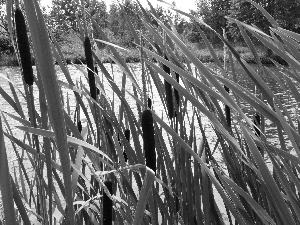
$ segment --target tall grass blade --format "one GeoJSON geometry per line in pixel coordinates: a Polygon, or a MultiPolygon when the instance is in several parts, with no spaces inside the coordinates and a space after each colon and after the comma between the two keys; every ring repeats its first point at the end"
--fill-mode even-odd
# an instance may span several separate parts
{"type": "Polygon", "coordinates": [[[7,224],[17,225],[16,219],[16,215],[15,214],[13,196],[10,177],[7,157],[6,148],[4,140],[2,121],[1,116],[0,119],[0,177],[2,182],[0,182],[1,193],[2,197],[2,201],[4,212],[4,217],[7,224]]]}
{"type": "Polygon", "coordinates": [[[134,225],[138,225],[142,224],[143,216],[144,218],[144,213],[146,205],[148,198],[149,192],[151,191],[151,187],[153,186],[154,177],[155,177],[154,171],[146,167],[146,173],[142,189],[141,190],[140,195],[135,211],[134,219],[132,224],[134,225]]]}
{"type": "Polygon", "coordinates": [[[66,192],[66,199],[68,211],[67,216],[67,223],[74,224],[74,211],[72,202],[73,202],[72,195],[70,161],[69,154],[67,150],[68,149],[65,123],[62,108],[62,102],[60,94],[61,93],[58,84],[54,66],[53,57],[50,44],[49,37],[43,17],[37,2],[29,1],[25,1],[24,4],[32,39],[36,57],[38,60],[38,68],[41,74],[43,87],[45,91],[47,102],[49,106],[49,113],[57,141],[57,147],[60,157],[63,173],[65,188],[70,191],[66,192]]]}

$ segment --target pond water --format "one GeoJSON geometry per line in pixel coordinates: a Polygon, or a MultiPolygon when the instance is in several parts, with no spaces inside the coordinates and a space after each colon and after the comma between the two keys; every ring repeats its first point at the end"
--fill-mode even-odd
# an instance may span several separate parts
{"type": "MultiPolygon", "coordinates": [[[[24,90],[19,67],[0,67],[0,82],[1,88],[11,96],[11,92],[9,84],[5,77],[8,77],[16,89],[22,108],[27,116],[27,110],[26,102],[23,97],[24,90]]],[[[274,79],[262,77],[276,95],[285,105],[288,111],[292,112],[294,107],[295,101],[283,91],[274,79]]],[[[74,83],[81,82],[85,85],[87,85],[87,80],[84,74],[86,70],[83,66],[68,66],[72,78],[74,83]]],[[[255,87],[252,81],[244,73],[241,69],[237,68],[237,83],[245,87],[253,93],[255,92],[255,87]]],[[[106,69],[112,74],[117,85],[121,88],[122,84],[122,78],[123,74],[119,67],[115,64],[105,64],[106,69]]],[[[118,114],[118,107],[120,103],[119,99],[113,94],[112,90],[103,76],[99,73],[100,80],[103,81],[106,95],[114,104],[116,114],[118,114]]],[[[149,93],[152,99],[153,109],[160,117],[164,111],[161,101],[157,92],[156,93],[153,87],[154,92],[149,93]]],[[[274,143],[278,144],[276,127],[266,120],[266,137],[274,143]]],[[[70,102],[71,115],[74,114],[76,104],[73,92],[63,87],[62,90],[65,104],[67,104],[67,95],[70,102]]],[[[215,142],[215,137],[214,132],[208,120],[204,116],[203,121],[208,138],[211,138],[210,143],[212,147],[215,142]]],[[[141,67],[139,63],[128,64],[128,65],[135,75],[139,84],[141,85],[141,67]]],[[[20,139],[22,139],[22,132],[19,132],[15,127],[19,123],[9,117],[7,117],[10,126],[14,135],[20,139]]],[[[0,98],[1,110],[7,112],[15,114],[13,109],[5,100],[1,95],[0,98]]],[[[133,111],[137,116],[136,101],[127,93],[125,93],[126,98],[133,111]]],[[[249,106],[241,102],[242,107],[244,112],[251,118],[254,112],[249,106]]],[[[67,82],[59,67],[56,66],[58,77],[58,79],[67,82]]],[[[129,79],[126,80],[126,90],[131,93],[133,93],[132,89],[132,85],[129,79]]],[[[38,99],[38,93],[36,89],[34,89],[34,95],[36,107],[39,108],[38,99]]],[[[279,71],[274,67],[269,68],[275,73],[280,75],[279,71]]],[[[214,64],[210,64],[209,67],[215,70],[214,64]]]]}
{"type": "MultiPolygon", "coordinates": [[[[25,114],[27,116],[27,104],[22,95],[24,90],[19,67],[0,67],[0,85],[3,90],[11,96],[12,96],[9,84],[6,78],[7,76],[17,90],[17,94],[25,114]]],[[[289,112],[294,112],[295,101],[281,89],[275,80],[269,77],[263,77],[264,81],[268,84],[276,95],[284,104],[289,112]]],[[[83,66],[68,66],[72,78],[74,83],[81,82],[85,85],[87,85],[87,80],[84,74],[86,70],[83,66]]],[[[252,81],[243,73],[241,69],[237,68],[237,83],[245,87],[253,93],[255,92],[255,87],[252,81]]],[[[202,120],[207,137],[209,141],[209,145],[213,149],[216,142],[216,136],[212,127],[209,121],[205,116],[202,120]]],[[[112,74],[117,85],[121,88],[122,84],[122,78],[123,74],[119,67],[115,64],[105,64],[106,69],[112,74]]],[[[100,72],[99,77],[103,82],[106,95],[114,104],[116,114],[117,114],[120,101],[113,93],[110,87],[101,74],[100,72]]],[[[73,92],[65,88],[62,88],[65,107],[67,104],[67,95],[69,99],[71,119],[74,114],[76,105],[76,104],[73,92]]],[[[278,145],[277,131],[275,126],[273,125],[267,120],[266,123],[266,136],[269,142],[278,145]]],[[[157,115],[162,116],[164,109],[161,103],[158,93],[154,91],[148,94],[152,97],[153,109],[157,115]]],[[[18,130],[15,126],[19,125],[19,123],[7,116],[7,119],[14,136],[21,140],[23,139],[23,133],[18,130]]],[[[141,68],[140,64],[128,64],[128,65],[135,75],[139,84],[141,85],[141,68]]],[[[1,110],[16,115],[13,108],[0,95],[0,100],[1,110]]],[[[13,169],[15,158],[10,142],[6,138],[6,143],[8,150],[9,166],[13,169]]],[[[138,114],[135,100],[126,92],[125,97],[136,116],[138,114]]],[[[255,111],[247,105],[241,102],[243,110],[251,119],[255,111]]],[[[59,67],[56,66],[58,77],[58,79],[67,82],[59,67]]],[[[126,91],[133,93],[131,82],[127,78],[126,85],[126,91]]],[[[34,87],[34,95],[36,107],[38,110],[38,91],[34,87]]],[[[280,72],[274,67],[269,68],[280,77],[280,72]]],[[[217,156],[215,156],[218,161],[222,162],[221,154],[217,152],[217,156]]],[[[213,64],[210,64],[209,67],[216,70],[213,64]]],[[[200,127],[195,122],[196,129],[200,127]]],[[[166,114],[162,117],[166,118],[166,114]]],[[[198,138],[200,141],[200,134],[198,138]]]]}

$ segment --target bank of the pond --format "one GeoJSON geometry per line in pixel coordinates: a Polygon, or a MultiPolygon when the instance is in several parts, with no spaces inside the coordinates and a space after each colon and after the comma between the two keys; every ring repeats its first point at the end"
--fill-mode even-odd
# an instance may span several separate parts
{"type": "MultiPolygon", "coordinates": [[[[82,48],[75,49],[70,47],[62,46],[62,52],[65,58],[67,64],[77,64],[86,63],[84,53],[82,48]]],[[[191,45],[190,50],[201,62],[206,63],[214,62],[215,61],[213,57],[207,48],[203,49],[200,49],[193,45],[191,45]]],[[[124,60],[128,63],[135,63],[140,61],[140,50],[131,48],[127,51],[120,51],[120,54],[124,60]]],[[[272,59],[282,64],[285,64],[284,60],[277,56],[268,54],[263,49],[258,51],[258,54],[262,63],[265,64],[272,64],[272,59]]],[[[18,66],[18,61],[16,55],[12,54],[6,54],[0,53],[0,66],[18,66]]],[[[242,59],[249,63],[256,63],[255,57],[247,47],[236,47],[236,50],[240,55],[242,59]]],[[[103,63],[108,63],[113,62],[109,56],[109,52],[107,49],[103,49],[97,53],[103,63]]],[[[219,60],[222,62],[224,61],[224,54],[223,49],[219,48],[214,50],[219,60]]],[[[182,62],[186,63],[186,59],[181,51],[178,51],[178,54],[181,61],[182,62]]],[[[35,59],[33,56],[32,60],[32,64],[35,65],[35,59]]],[[[227,62],[229,59],[227,55],[227,62]]]]}

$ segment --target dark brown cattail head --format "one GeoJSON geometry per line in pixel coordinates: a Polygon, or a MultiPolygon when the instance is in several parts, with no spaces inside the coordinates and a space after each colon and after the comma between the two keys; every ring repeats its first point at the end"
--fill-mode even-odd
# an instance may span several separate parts
{"type": "MultiPolygon", "coordinates": [[[[228,105],[225,105],[225,113],[226,121],[228,128],[231,128],[231,116],[230,109],[228,105]]],[[[225,90],[229,93],[229,91],[230,91],[228,87],[224,85],[225,90]]]]}
{"type": "MultiPolygon", "coordinates": [[[[97,75],[98,75],[98,70],[97,66],[93,67],[96,68],[94,70],[97,75]]],[[[100,91],[97,87],[97,95],[101,94],[100,93],[100,91]]]]}
{"type": "MultiPolygon", "coordinates": [[[[180,100],[178,90],[174,88],[174,94],[176,102],[179,108],[179,102],[180,100]]],[[[179,74],[178,73],[174,73],[176,74],[176,79],[179,84],[179,74]]]]}
{"type": "Polygon", "coordinates": [[[128,142],[130,142],[130,131],[131,130],[127,129],[125,131],[125,137],[128,142]]]}
{"type": "MultiPolygon", "coordinates": [[[[126,129],[124,133],[125,137],[128,142],[130,142],[130,130],[128,129],[126,129]]],[[[126,163],[128,161],[128,157],[127,156],[126,151],[123,151],[123,155],[126,163]]]]}
{"type": "Polygon", "coordinates": [[[82,130],[82,125],[80,119],[77,123],[78,130],[81,134],[82,130]]]}
{"type": "Polygon", "coordinates": [[[152,102],[151,98],[148,98],[148,108],[151,109],[152,107],[152,102]]]}
{"type": "Polygon", "coordinates": [[[143,139],[144,149],[146,161],[146,166],[153,170],[156,174],[156,160],[155,143],[154,132],[153,119],[151,110],[144,110],[142,114],[142,123],[143,139]]]}
{"type": "MultiPolygon", "coordinates": [[[[112,215],[113,211],[113,207],[111,199],[109,198],[105,192],[103,192],[103,225],[112,225],[112,219],[113,219],[112,215]]],[[[111,181],[104,182],[104,183],[110,193],[111,195],[112,193],[112,186],[113,186],[111,181]]]]}
{"type": "Polygon", "coordinates": [[[96,95],[97,93],[95,79],[94,72],[93,60],[92,56],[92,52],[90,40],[88,36],[86,36],[84,42],[84,47],[86,59],[86,61],[88,69],[88,74],[90,90],[91,97],[96,100],[96,95]]]}
{"type": "Polygon", "coordinates": [[[166,95],[166,101],[168,113],[170,119],[174,118],[173,117],[173,113],[174,109],[172,87],[170,83],[165,80],[164,83],[166,95]]]}
{"type": "MultiPolygon", "coordinates": [[[[254,120],[254,124],[258,127],[260,127],[261,122],[260,121],[260,117],[258,113],[255,113],[253,120],[254,120]]],[[[256,135],[259,137],[260,135],[260,131],[255,127],[254,127],[256,135]]]]}
{"type": "Polygon", "coordinates": [[[16,26],[17,40],[18,46],[22,67],[24,80],[27,85],[33,85],[34,78],[33,73],[31,58],[30,48],[27,33],[26,25],[24,17],[22,12],[18,7],[15,11],[15,20],[16,26]]]}
{"type": "MultiPolygon", "coordinates": [[[[168,113],[170,119],[174,118],[173,117],[174,106],[173,101],[172,87],[170,83],[165,80],[164,79],[164,83],[166,95],[166,101],[168,113]]],[[[170,74],[170,68],[167,66],[163,64],[163,70],[168,74],[170,74]]],[[[165,54],[165,59],[168,60],[167,56],[165,54]]]]}

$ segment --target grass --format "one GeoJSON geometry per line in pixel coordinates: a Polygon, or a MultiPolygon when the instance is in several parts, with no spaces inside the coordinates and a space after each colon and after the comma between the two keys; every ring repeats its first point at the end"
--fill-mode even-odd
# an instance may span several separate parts
{"type": "MultiPolygon", "coordinates": [[[[1,90],[0,94],[13,109],[14,114],[1,111],[0,147],[1,159],[0,175],[3,179],[0,186],[2,197],[4,217],[0,222],[8,224],[28,224],[32,223],[51,224],[226,224],[300,224],[299,194],[300,157],[300,144],[298,106],[300,100],[298,75],[300,68],[299,35],[282,29],[260,6],[252,2],[271,22],[274,35],[269,36],[251,26],[235,21],[244,37],[246,48],[237,48],[219,35],[227,49],[228,60],[223,62],[222,52],[214,49],[203,35],[206,46],[201,55],[207,54],[214,62],[215,70],[204,63],[193,46],[184,44],[177,33],[157,20],[165,38],[152,28],[147,16],[141,12],[152,41],[148,44],[154,46],[151,50],[140,45],[142,38],[132,29],[137,47],[134,54],[139,55],[142,71],[137,71],[128,64],[125,56],[112,44],[106,47],[121,73],[122,83],[116,84],[114,72],[103,65],[102,55],[94,48],[92,52],[93,63],[97,64],[100,75],[93,73],[98,91],[96,97],[90,93],[89,80],[90,75],[85,65],[75,68],[84,75],[77,79],[67,65],[66,51],[70,56],[84,50],[82,46],[71,45],[67,49],[55,42],[51,42],[37,0],[24,1],[26,15],[37,65],[33,87],[36,91],[33,98],[31,86],[26,85],[19,87],[10,84],[10,91],[1,90]],[[275,73],[262,64],[260,50],[255,46],[245,30],[249,32],[268,48],[286,62],[286,67],[274,61],[279,73],[275,73]],[[240,67],[256,88],[256,93],[238,84],[236,67],[240,67]],[[12,144],[12,150],[18,163],[13,172],[7,165],[6,146],[9,140],[12,144]],[[289,102],[283,102],[262,77],[271,80],[279,85],[283,94],[289,97],[289,102]],[[260,127],[249,116],[241,102],[260,116],[260,127]],[[268,123],[277,128],[273,139],[269,139],[266,132],[268,123]],[[254,58],[258,69],[254,69],[244,58],[254,58]],[[17,120],[21,125],[10,127],[7,119],[17,120]],[[155,99],[152,109],[147,108],[147,98],[155,99]],[[19,139],[11,133],[17,128],[23,138],[19,139]],[[64,79],[58,77],[55,61],[62,72],[64,79]],[[104,217],[103,213],[112,211],[112,217],[104,217]],[[164,82],[168,83],[168,96],[164,87],[164,82]],[[29,166],[23,160],[28,157],[29,166]],[[126,134],[130,130],[130,141],[126,134]],[[281,147],[274,143],[274,137],[281,147]],[[171,106],[173,113],[168,114],[171,106]],[[217,157],[222,157],[221,164],[217,157]]],[[[91,17],[78,22],[82,37],[87,36],[87,21],[91,22],[104,41],[109,42],[103,31],[91,17]]],[[[202,23],[198,18],[188,15],[192,19],[202,23]]],[[[154,18],[157,13],[152,9],[154,18]]],[[[124,54],[131,51],[121,50],[124,54]]]]}

